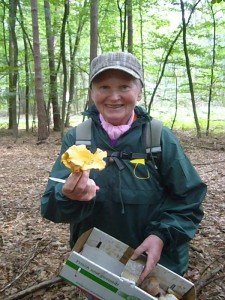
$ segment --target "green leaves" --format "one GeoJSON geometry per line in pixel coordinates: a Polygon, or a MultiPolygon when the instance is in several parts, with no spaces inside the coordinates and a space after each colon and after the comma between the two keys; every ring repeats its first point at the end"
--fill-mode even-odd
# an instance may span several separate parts
{"type": "Polygon", "coordinates": [[[211,3],[214,4],[218,3],[225,2],[225,0],[212,0],[211,3]]]}

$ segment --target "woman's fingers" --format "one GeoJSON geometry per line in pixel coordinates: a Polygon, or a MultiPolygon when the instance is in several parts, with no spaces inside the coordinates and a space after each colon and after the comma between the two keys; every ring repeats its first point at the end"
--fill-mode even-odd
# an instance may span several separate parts
{"type": "Polygon", "coordinates": [[[63,186],[62,190],[64,194],[72,193],[77,185],[79,181],[79,180],[83,174],[81,173],[83,172],[77,172],[75,173],[71,173],[71,174],[67,179],[64,185],[63,186]]]}
{"type": "Polygon", "coordinates": [[[147,258],[145,266],[140,276],[139,281],[139,283],[143,281],[145,277],[149,275],[149,273],[153,271],[156,265],[160,259],[162,250],[164,245],[163,241],[157,236],[153,235],[149,235],[143,242],[140,246],[136,248],[131,258],[133,260],[137,259],[141,254],[147,254],[147,258]]]}
{"type": "Polygon", "coordinates": [[[96,193],[99,189],[99,188],[92,179],[89,178],[89,175],[90,171],[85,171],[83,172],[75,173],[68,177],[67,181],[64,185],[62,190],[65,196],[66,196],[72,200],[85,201],[89,201],[95,197],[96,193]]]}

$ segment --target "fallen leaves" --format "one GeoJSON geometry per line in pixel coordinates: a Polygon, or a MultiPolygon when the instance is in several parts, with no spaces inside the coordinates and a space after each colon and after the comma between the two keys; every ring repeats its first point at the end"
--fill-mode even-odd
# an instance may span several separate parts
{"type": "MultiPolygon", "coordinates": [[[[0,294],[0,299],[7,299],[7,297],[43,281],[58,276],[63,264],[71,250],[69,246],[69,224],[55,224],[40,217],[40,198],[45,188],[52,165],[60,150],[59,139],[60,133],[51,132],[50,143],[36,145],[36,136],[26,135],[18,139],[14,144],[11,136],[1,136],[0,153],[1,151],[0,178],[1,185],[0,196],[0,250],[1,254],[0,267],[0,290],[23,272],[13,284],[0,294]]],[[[217,142],[221,144],[220,148],[213,148],[213,138],[199,140],[192,136],[187,137],[188,133],[179,133],[183,146],[203,179],[208,185],[208,191],[206,199],[203,204],[205,215],[195,238],[191,243],[190,254],[190,267],[186,277],[194,283],[198,289],[198,300],[223,300],[225,292],[224,278],[225,220],[225,187],[224,183],[225,169],[225,153],[223,149],[224,137],[218,138],[217,142]]],[[[53,285],[33,294],[32,299],[70,299],[85,300],[84,294],[76,288],[64,283],[63,285],[53,285]]]]}

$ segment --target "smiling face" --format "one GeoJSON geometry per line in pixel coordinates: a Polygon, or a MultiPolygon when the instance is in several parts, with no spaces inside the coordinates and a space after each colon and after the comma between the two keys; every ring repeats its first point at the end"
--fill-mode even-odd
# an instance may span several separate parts
{"type": "Polygon", "coordinates": [[[114,125],[123,125],[127,123],[131,116],[135,106],[137,102],[141,99],[142,91],[141,83],[136,79],[127,73],[123,72],[124,71],[110,69],[105,71],[101,73],[92,81],[91,90],[91,96],[98,110],[102,115],[105,121],[114,125]]]}

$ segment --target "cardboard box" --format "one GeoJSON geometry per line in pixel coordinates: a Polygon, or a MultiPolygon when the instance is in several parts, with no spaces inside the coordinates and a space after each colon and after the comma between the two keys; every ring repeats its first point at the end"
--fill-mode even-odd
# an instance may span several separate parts
{"type": "MultiPolygon", "coordinates": [[[[61,277],[68,282],[82,289],[102,300],[118,300],[122,299],[133,300],[154,300],[159,299],[150,295],[138,287],[135,283],[140,274],[144,264],[143,258],[137,261],[130,261],[129,259],[134,250],[120,241],[95,228],[93,228],[82,235],[78,240],[74,248],[64,266],[60,274],[61,277]],[[128,275],[134,276],[130,279],[124,277],[128,275]]],[[[160,281],[160,285],[165,291],[169,288],[181,295],[183,300],[195,300],[195,289],[193,284],[187,280],[164,267],[158,264],[152,275],[157,277],[160,281]]]]}

